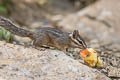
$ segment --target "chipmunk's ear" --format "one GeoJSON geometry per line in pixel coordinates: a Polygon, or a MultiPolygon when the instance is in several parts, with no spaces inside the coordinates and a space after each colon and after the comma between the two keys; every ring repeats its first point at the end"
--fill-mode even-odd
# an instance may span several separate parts
{"type": "Polygon", "coordinates": [[[73,33],[73,38],[77,38],[78,34],[79,36],[79,31],[78,30],[74,30],[73,33]]]}

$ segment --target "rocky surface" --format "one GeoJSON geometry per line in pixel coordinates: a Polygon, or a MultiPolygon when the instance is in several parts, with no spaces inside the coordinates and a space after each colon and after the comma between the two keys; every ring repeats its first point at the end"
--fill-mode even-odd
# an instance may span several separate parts
{"type": "MultiPolygon", "coordinates": [[[[120,22],[119,12],[120,10],[117,8],[120,6],[119,2],[120,2],[119,0],[100,0],[100,1],[85,8],[77,13],[71,14],[67,16],[62,20],[59,22],[58,23],[60,29],[69,31],[73,31],[74,29],[78,29],[80,33],[84,38],[86,41],[88,45],[88,47],[91,47],[97,50],[100,56],[103,60],[105,63],[106,67],[104,69],[100,69],[101,72],[108,76],[112,79],[115,80],[119,80],[120,76],[120,70],[119,72],[120,66],[120,44],[119,29],[120,31],[119,24],[120,26],[119,20],[120,22]]],[[[75,58],[77,57],[75,55],[74,58],[79,60],[79,58],[75,58]]]]}
{"type": "MultiPolygon", "coordinates": [[[[41,51],[31,48],[24,48],[26,47],[10,44],[8,44],[4,42],[0,42],[0,58],[1,56],[0,63],[0,80],[32,80],[76,80],[108,80],[107,76],[113,80],[120,80],[120,35],[119,37],[120,31],[120,26],[119,28],[120,22],[120,17],[119,15],[120,11],[119,6],[120,8],[120,0],[100,0],[95,3],[84,8],[78,12],[74,12],[77,10],[72,6],[68,4],[68,0],[63,0],[65,4],[62,4],[61,0],[54,0],[57,1],[55,2],[60,1],[62,5],[58,5],[54,10],[54,6],[47,12],[46,8],[42,8],[36,4],[33,0],[18,0],[21,2],[19,2],[15,0],[11,0],[14,6],[10,7],[9,12],[10,10],[11,14],[9,14],[11,19],[15,20],[19,25],[25,25],[33,29],[33,28],[37,28],[44,25],[48,25],[50,23],[47,21],[43,19],[47,16],[50,16],[49,19],[55,21],[55,26],[53,26],[65,31],[71,32],[75,29],[78,29],[80,33],[83,37],[87,43],[88,47],[90,47],[96,49],[105,64],[105,67],[101,69],[97,69],[97,70],[84,65],[85,64],[80,64],[81,60],[78,54],[74,53],[67,54],[67,55],[60,51],[56,50],[49,50],[41,51]],[[54,15],[56,16],[52,17],[51,12],[56,14],[57,11],[59,15],[54,15]],[[16,3],[20,3],[18,4],[16,6],[16,3]]],[[[20,37],[18,41],[22,42],[28,42],[28,39],[24,41],[24,40],[25,39],[20,37]]],[[[73,1],[81,1],[79,0],[70,0],[73,1]]]]}
{"type": "Polygon", "coordinates": [[[26,48],[22,46],[18,45],[11,44],[1,41],[0,42],[0,72],[1,80],[110,80],[110,79],[106,77],[106,76],[95,69],[93,69],[83,64],[82,64],[78,61],[71,58],[61,51],[55,50],[50,50],[48,49],[44,51],[40,51],[33,48],[26,48]]]}

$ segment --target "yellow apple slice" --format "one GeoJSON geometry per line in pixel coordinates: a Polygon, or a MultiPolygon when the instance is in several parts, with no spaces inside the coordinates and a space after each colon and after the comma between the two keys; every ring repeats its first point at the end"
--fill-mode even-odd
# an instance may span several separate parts
{"type": "Polygon", "coordinates": [[[96,67],[101,67],[103,65],[102,60],[98,57],[98,53],[96,52],[97,51],[92,48],[87,48],[87,49],[80,51],[80,55],[83,60],[84,60],[85,64],[89,65],[87,66],[96,67]]]}

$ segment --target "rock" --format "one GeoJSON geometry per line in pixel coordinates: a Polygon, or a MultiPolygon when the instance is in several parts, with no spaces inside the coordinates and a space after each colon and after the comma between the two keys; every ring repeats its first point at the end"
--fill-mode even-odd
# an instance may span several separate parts
{"type": "Polygon", "coordinates": [[[6,80],[4,79],[0,77],[0,80],[6,80]]]}
{"type": "Polygon", "coordinates": [[[95,48],[100,48],[100,46],[98,40],[91,40],[90,43],[90,47],[95,48]]]}
{"type": "Polygon", "coordinates": [[[40,51],[33,48],[26,48],[22,46],[17,45],[13,45],[15,46],[11,48],[7,42],[5,46],[4,44],[6,43],[2,41],[0,41],[0,73],[1,79],[6,80],[111,80],[103,74],[98,71],[95,69],[89,67],[83,64],[78,61],[71,58],[61,51],[55,50],[46,49],[45,51],[40,51]],[[17,48],[20,47],[19,49],[17,48]]]}
{"type": "Polygon", "coordinates": [[[112,67],[110,65],[108,75],[109,77],[113,77],[120,78],[120,68],[112,67]]]}

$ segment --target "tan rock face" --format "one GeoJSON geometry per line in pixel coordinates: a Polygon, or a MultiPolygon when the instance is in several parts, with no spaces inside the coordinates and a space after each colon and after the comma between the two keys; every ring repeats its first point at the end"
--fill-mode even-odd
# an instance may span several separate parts
{"type": "Polygon", "coordinates": [[[50,50],[40,51],[33,48],[26,48],[22,46],[16,45],[13,46],[15,47],[10,47],[14,45],[3,42],[0,41],[0,71],[1,79],[6,80],[109,80],[109,78],[108,78],[104,75],[98,71],[94,69],[90,68],[85,65],[81,64],[80,62],[69,57],[61,51],[55,50],[50,50]]]}

